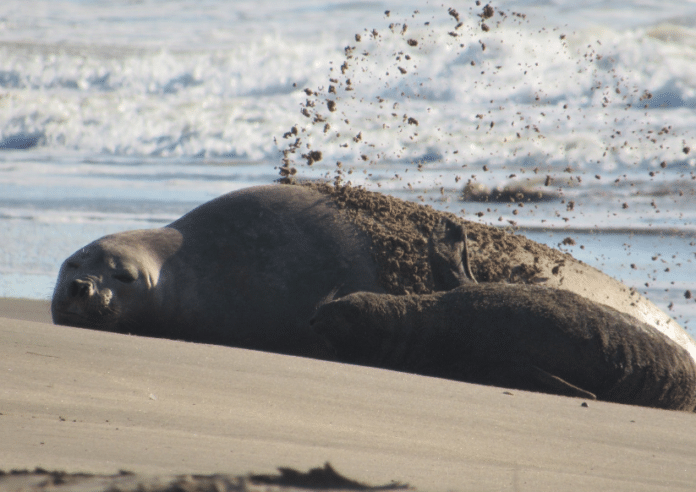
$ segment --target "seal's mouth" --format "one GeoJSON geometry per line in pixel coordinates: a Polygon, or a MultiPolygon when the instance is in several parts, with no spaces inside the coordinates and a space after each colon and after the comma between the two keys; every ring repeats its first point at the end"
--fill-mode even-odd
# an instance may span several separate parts
{"type": "Polygon", "coordinates": [[[54,324],[81,327],[87,327],[94,326],[94,321],[90,317],[77,313],[59,309],[53,309],[52,316],[54,324]]]}
{"type": "Polygon", "coordinates": [[[90,313],[77,312],[70,310],[68,305],[68,308],[62,307],[53,307],[52,314],[53,323],[57,325],[70,326],[84,328],[89,328],[104,329],[110,325],[109,321],[111,317],[107,315],[95,313],[90,315],[90,313]]]}

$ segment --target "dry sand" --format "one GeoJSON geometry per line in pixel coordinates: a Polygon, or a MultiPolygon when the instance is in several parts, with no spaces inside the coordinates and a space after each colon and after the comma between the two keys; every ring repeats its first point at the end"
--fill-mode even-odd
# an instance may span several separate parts
{"type": "MultiPolygon", "coordinates": [[[[591,401],[586,408],[579,399],[506,390],[373,369],[238,349],[122,335],[49,325],[47,302],[0,300],[0,467],[5,470],[41,467],[51,470],[112,474],[127,470],[148,475],[273,473],[279,465],[305,470],[330,462],[340,473],[364,483],[377,484],[399,481],[425,491],[543,490],[692,490],[696,481],[696,415],[591,401]]],[[[8,490],[9,482],[0,475],[0,490],[8,490]]]]}

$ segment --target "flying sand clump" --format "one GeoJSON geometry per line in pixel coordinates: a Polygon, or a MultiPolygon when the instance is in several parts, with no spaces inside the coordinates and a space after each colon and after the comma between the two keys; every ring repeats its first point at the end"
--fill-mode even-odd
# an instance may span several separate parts
{"type": "MultiPolygon", "coordinates": [[[[347,107],[356,104],[354,80],[371,70],[370,55],[366,42],[377,48],[384,36],[400,37],[401,48],[391,54],[394,63],[383,76],[386,90],[403,82],[397,78],[405,76],[418,76],[418,67],[415,61],[415,53],[423,49],[424,41],[411,36],[408,23],[390,22],[384,35],[374,28],[354,35],[356,45],[344,47],[344,58],[339,65],[340,76],[332,67],[325,87],[314,89],[304,87],[305,101],[301,104],[300,113],[305,119],[305,125],[295,125],[282,136],[287,141],[281,150],[280,183],[292,183],[297,175],[297,155],[309,166],[321,161],[324,154],[321,150],[311,148],[310,140],[322,134],[326,136],[324,145],[337,145],[347,151],[352,147],[357,147],[358,162],[373,164],[381,160],[399,158],[399,154],[390,156],[388,151],[379,151],[380,144],[362,136],[368,131],[349,132],[351,126],[347,107]],[[321,133],[314,131],[317,127],[321,128],[321,133]],[[366,49],[360,49],[360,45],[365,45],[366,49]],[[345,128],[340,132],[339,127],[345,128]]],[[[385,98],[377,96],[377,104],[385,110],[383,127],[406,135],[410,142],[416,142],[418,135],[419,120],[415,115],[402,112],[397,101],[388,106],[385,98]]],[[[343,161],[337,161],[334,171],[334,181],[337,185],[345,181],[345,176],[353,173],[353,166],[346,166],[343,161]]],[[[448,13],[457,23],[449,34],[457,38],[457,33],[464,25],[457,11],[450,8],[448,13]]],[[[480,19],[492,17],[493,8],[486,4],[480,19]]],[[[426,99],[423,95],[414,94],[414,98],[426,99]]],[[[391,11],[385,11],[385,18],[391,17],[391,11]]],[[[412,19],[418,18],[419,12],[412,13],[412,19]]],[[[405,151],[407,146],[402,146],[400,151],[405,151]]],[[[362,99],[357,103],[366,104],[362,99]]]]}
{"type": "MultiPolygon", "coordinates": [[[[361,170],[367,181],[379,187],[389,178],[371,179],[370,166],[388,164],[394,169],[393,180],[406,182],[404,188],[414,189],[423,181],[417,174],[424,169],[423,161],[410,157],[433,147],[434,161],[444,164],[455,173],[459,162],[462,175],[468,173],[472,157],[459,147],[478,146],[490,151],[489,165],[494,170],[520,164],[519,173],[510,173],[508,182],[497,186],[528,190],[542,186],[535,176],[523,175],[533,168],[534,174],[544,171],[544,162],[568,158],[567,172],[577,179],[571,187],[581,184],[585,165],[597,166],[601,161],[575,163],[572,156],[546,145],[546,131],[573,132],[573,121],[609,116],[603,108],[624,106],[626,110],[650,105],[654,96],[648,91],[639,91],[625,75],[618,71],[616,60],[599,52],[603,43],[598,40],[582,47],[574,47],[575,38],[554,27],[533,28],[525,14],[507,11],[478,1],[465,13],[449,6],[429,18],[417,10],[397,20],[394,11],[384,11],[387,28],[368,28],[354,35],[354,42],[344,47],[342,59],[330,63],[326,81],[315,88],[304,87],[299,120],[283,137],[280,173],[282,183],[295,179],[302,161],[309,166],[321,162],[326,178],[334,177],[335,182],[358,181],[356,174],[361,170]],[[501,86],[516,85],[515,94],[521,98],[533,98],[525,112],[514,115],[506,105],[516,106],[513,101],[491,99],[487,111],[482,108],[467,113],[468,104],[459,100],[452,88],[442,95],[432,69],[462,72],[462,86],[477,94],[483,90],[494,96],[498,91],[493,81],[500,80],[501,86]],[[540,64],[555,69],[578,65],[568,77],[589,97],[590,105],[577,105],[544,78],[540,64]],[[462,111],[456,121],[460,129],[431,128],[427,112],[442,110],[443,106],[461,107],[462,111]],[[538,50],[519,58],[519,53],[508,48],[511,23],[523,26],[517,35],[538,38],[538,50]],[[424,64],[433,54],[447,60],[436,67],[424,64]],[[557,60],[544,65],[549,53],[557,60]],[[337,156],[334,168],[326,160],[337,156]]],[[[628,159],[647,144],[669,149],[670,127],[654,133],[646,128],[644,135],[623,135],[608,126],[599,130],[606,143],[602,157],[610,158],[626,151],[628,159]]],[[[561,197],[569,180],[560,179],[557,168],[551,166],[548,171],[559,185],[543,192],[561,197]]],[[[685,139],[679,147],[680,155],[688,155],[690,147],[685,139]]],[[[475,173],[463,182],[474,182],[487,176],[475,173]]]]}

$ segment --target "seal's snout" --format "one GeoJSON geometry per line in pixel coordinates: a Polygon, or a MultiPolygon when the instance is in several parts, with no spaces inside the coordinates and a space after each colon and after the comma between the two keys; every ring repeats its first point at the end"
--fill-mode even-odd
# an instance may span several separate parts
{"type": "Polygon", "coordinates": [[[91,328],[98,327],[106,330],[109,325],[109,319],[116,311],[114,304],[114,294],[111,289],[102,285],[98,277],[86,276],[81,278],[65,279],[63,282],[59,281],[53,297],[51,307],[54,324],[91,328]]]}
{"type": "Polygon", "coordinates": [[[70,283],[69,288],[69,296],[73,298],[81,298],[90,297],[94,295],[95,289],[94,283],[90,280],[75,279],[70,283]]]}

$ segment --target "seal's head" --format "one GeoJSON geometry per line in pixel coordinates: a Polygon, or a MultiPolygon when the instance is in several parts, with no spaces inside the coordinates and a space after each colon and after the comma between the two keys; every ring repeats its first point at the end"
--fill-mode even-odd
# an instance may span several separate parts
{"type": "Polygon", "coordinates": [[[66,259],[61,267],[54,292],[51,306],[53,322],[58,324],[121,332],[129,331],[129,327],[152,315],[146,309],[161,300],[162,265],[181,245],[181,236],[176,230],[162,229],[130,231],[106,236],[82,248],[66,259]]]}
{"type": "Polygon", "coordinates": [[[392,339],[399,334],[395,330],[406,314],[405,304],[398,299],[406,296],[396,296],[366,292],[357,292],[319,306],[310,322],[311,329],[323,339],[332,355],[340,361],[369,365],[380,358],[390,343],[397,343],[392,339]]]}

